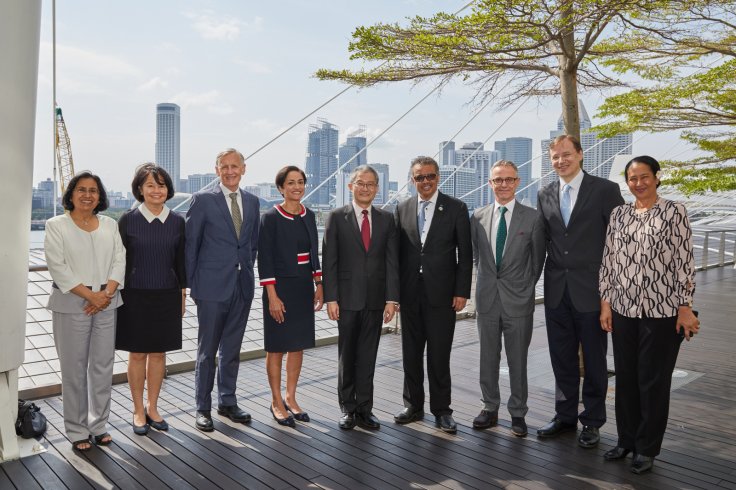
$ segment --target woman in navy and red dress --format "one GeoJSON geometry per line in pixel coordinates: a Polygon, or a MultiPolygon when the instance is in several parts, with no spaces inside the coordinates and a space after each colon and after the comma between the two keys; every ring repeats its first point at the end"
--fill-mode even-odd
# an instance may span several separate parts
{"type": "Polygon", "coordinates": [[[279,424],[294,427],[296,421],[309,422],[309,415],[302,410],[296,399],[296,389],[301,370],[304,350],[315,346],[315,312],[322,308],[323,296],[318,248],[318,239],[315,215],[300,202],[305,192],[306,176],[302,170],[294,166],[286,166],[277,173],[275,183],[285,200],[262,215],[259,236],[258,264],[260,283],[263,287],[264,331],[264,349],[266,353],[266,368],[272,395],[270,410],[274,418],[279,424]],[[286,356],[286,393],[282,397],[281,388],[282,362],[286,356]]]}

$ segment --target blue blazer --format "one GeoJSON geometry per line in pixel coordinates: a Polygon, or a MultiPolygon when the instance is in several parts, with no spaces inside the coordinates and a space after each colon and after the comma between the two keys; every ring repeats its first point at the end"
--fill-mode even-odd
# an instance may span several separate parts
{"type": "Polygon", "coordinates": [[[253,269],[257,253],[259,229],[259,202],[257,197],[241,189],[243,222],[239,238],[237,237],[228,206],[220,186],[210,190],[194,193],[186,219],[185,267],[192,297],[196,300],[215,301],[229,301],[238,286],[241,289],[246,300],[252,300],[254,293],[254,273],[253,269]]]}

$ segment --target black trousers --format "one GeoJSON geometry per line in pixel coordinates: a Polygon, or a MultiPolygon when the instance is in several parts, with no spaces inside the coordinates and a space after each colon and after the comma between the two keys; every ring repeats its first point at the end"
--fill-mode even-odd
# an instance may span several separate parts
{"type": "Polygon", "coordinates": [[[338,397],[341,409],[345,413],[352,413],[357,412],[367,415],[371,413],[373,405],[374,376],[376,360],[382,326],[383,310],[368,310],[354,311],[341,309],[338,324],[338,397]]]}
{"type": "Polygon", "coordinates": [[[633,318],[622,316],[613,311],[613,326],[612,335],[616,373],[616,416],[618,436],[618,446],[632,450],[638,454],[654,457],[659,454],[667,423],[670,398],[671,381],[682,338],[676,331],[676,317],[660,318],[633,318]]]}
{"type": "Polygon", "coordinates": [[[605,401],[608,383],[606,358],[607,350],[607,333],[601,329],[599,320],[600,312],[579,312],[574,308],[568,291],[566,287],[561,300],[555,308],[545,306],[545,314],[550,355],[556,384],[556,416],[564,423],[574,424],[579,419],[582,424],[600,428],[606,422],[606,412],[605,401]],[[584,409],[578,416],[580,376],[578,353],[578,345],[582,345],[585,368],[582,393],[584,409]]]}
{"type": "Polygon", "coordinates": [[[423,409],[425,396],[424,387],[424,356],[425,344],[427,349],[427,366],[430,396],[430,412],[435,415],[452,414],[451,403],[451,387],[450,356],[454,335],[456,314],[451,305],[439,307],[429,305],[423,289],[428,285],[420,283],[422,287],[418,294],[418,301],[412,304],[402,304],[400,312],[401,318],[404,383],[403,397],[405,406],[414,409],[423,409]]]}

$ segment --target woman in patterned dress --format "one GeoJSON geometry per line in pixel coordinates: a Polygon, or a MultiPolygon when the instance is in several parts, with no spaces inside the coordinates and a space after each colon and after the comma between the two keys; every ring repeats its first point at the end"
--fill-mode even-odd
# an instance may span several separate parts
{"type": "Polygon", "coordinates": [[[625,167],[626,182],[636,201],[616,207],[611,214],[599,278],[601,302],[601,328],[612,333],[616,374],[616,396],[615,400],[618,444],[603,455],[606,460],[624,459],[630,451],[634,453],[631,471],[638,474],[651,470],[654,459],[660,452],[668,417],[671,379],[682,338],[689,340],[699,329],[699,322],[691,309],[695,288],[692,234],[684,205],[658,197],[660,165],[653,157],[641,156],[631,160],[625,167]]]}
{"type": "Polygon", "coordinates": [[[309,415],[302,410],[296,399],[296,389],[301,369],[304,349],[315,346],[315,311],[320,310],[323,304],[323,295],[318,248],[318,239],[315,215],[300,202],[305,190],[306,176],[302,170],[294,166],[286,166],[277,173],[275,183],[285,200],[262,215],[259,237],[258,264],[260,283],[263,287],[264,343],[268,381],[272,392],[270,411],[273,417],[280,425],[295,427],[295,420],[309,422],[309,415]],[[286,393],[282,397],[281,390],[282,362],[286,355],[286,393]]]}

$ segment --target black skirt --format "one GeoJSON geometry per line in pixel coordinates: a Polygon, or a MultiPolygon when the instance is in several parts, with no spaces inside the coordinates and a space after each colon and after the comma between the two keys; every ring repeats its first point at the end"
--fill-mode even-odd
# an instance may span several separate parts
{"type": "Polygon", "coordinates": [[[182,349],[182,296],[181,289],[168,289],[164,290],[154,289],[149,290],[124,288],[121,292],[124,305],[117,309],[116,340],[116,349],[130,352],[143,353],[166,352],[182,349]]]}
{"type": "Polygon", "coordinates": [[[285,306],[284,322],[280,325],[270,316],[268,296],[264,287],[263,289],[264,341],[264,351],[269,352],[285,352],[300,351],[315,346],[315,324],[314,299],[314,289],[312,273],[309,264],[298,266],[298,277],[277,277],[275,286],[277,294],[285,306]]]}

